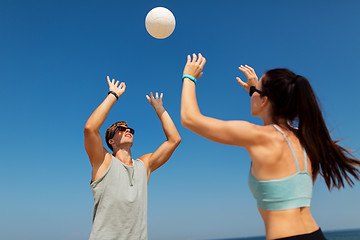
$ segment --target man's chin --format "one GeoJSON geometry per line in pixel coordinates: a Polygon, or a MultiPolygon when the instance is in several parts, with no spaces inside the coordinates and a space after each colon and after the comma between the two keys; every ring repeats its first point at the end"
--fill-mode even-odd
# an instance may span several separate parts
{"type": "Polygon", "coordinates": [[[133,144],[133,139],[127,139],[121,143],[121,145],[125,145],[129,146],[130,144],[130,148],[133,144]]]}

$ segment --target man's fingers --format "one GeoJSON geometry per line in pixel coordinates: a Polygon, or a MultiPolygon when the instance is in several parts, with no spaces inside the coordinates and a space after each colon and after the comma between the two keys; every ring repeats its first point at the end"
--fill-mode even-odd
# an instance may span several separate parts
{"type": "Polygon", "coordinates": [[[160,99],[164,98],[163,97],[163,93],[160,94],[160,99]]]}
{"type": "Polygon", "coordinates": [[[117,89],[118,87],[120,82],[118,81],[116,81],[115,86],[117,89]]]}
{"type": "Polygon", "coordinates": [[[147,94],[146,96],[147,100],[151,103],[151,100],[149,96],[147,94]]]}
{"type": "Polygon", "coordinates": [[[157,100],[159,97],[158,92],[157,91],[155,95],[157,100]]]}

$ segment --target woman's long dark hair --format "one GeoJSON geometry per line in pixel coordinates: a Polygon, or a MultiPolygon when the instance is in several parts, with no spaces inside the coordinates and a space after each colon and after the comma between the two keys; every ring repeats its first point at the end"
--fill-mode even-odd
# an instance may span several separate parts
{"type": "Polygon", "coordinates": [[[313,178],[314,182],[319,173],[322,175],[329,190],[334,187],[339,188],[344,187],[344,178],[351,187],[354,183],[351,176],[360,181],[360,174],[359,170],[355,165],[360,166],[360,160],[351,155],[350,150],[344,148],[338,145],[337,142],[332,140],[324,120],[315,95],[308,81],[305,77],[297,75],[288,69],[274,69],[265,73],[262,80],[262,91],[268,98],[272,105],[272,121],[276,124],[282,119],[286,119],[291,123],[295,122],[299,123],[297,131],[288,124],[288,128],[296,133],[302,145],[304,146],[311,161],[313,178]]]}

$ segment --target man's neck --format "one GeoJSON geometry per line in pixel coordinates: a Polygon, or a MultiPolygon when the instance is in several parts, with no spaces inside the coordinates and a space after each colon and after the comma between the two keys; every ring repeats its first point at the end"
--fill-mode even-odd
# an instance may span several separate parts
{"type": "Polygon", "coordinates": [[[129,149],[123,148],[119,148],[113,152],[113,156],[114,156],[118,159],[125,164],[129,166],[130,166],[134,165],[132,163],[131,150],[129,149]]]}

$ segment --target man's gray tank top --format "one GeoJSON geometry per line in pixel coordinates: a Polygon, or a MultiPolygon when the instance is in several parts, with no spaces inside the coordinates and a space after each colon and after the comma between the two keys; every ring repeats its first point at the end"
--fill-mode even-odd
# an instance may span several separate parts
{"type": "Polygon", "coordinates": [[[124,164],[118,159],[113,156],[109,167],[103,176],[90,184],[93,193],[94,201],[93,224],[90,237],[90,240],[147,240],[147,171],[143,162],[139,159],[133,160],[133,166],[128,166],[124,164]]]}

